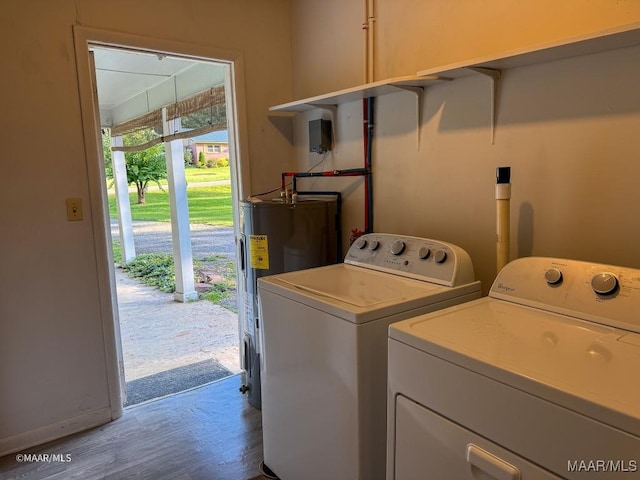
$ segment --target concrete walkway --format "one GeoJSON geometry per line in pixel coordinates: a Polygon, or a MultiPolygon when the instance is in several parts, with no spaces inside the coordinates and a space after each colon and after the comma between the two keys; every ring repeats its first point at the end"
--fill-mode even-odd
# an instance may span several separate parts
{"type": "MultiPolygon", "coordinates": [[[[140,283],[116,266],[115,271],[125,376],[127,382],[165,371],[213,359],[233,373],[240,373],[239,354],[238,317],[236,313],[205,300],[188,303],[175,302],[171,293],[166,293],[140,283]]],[[[233,229],[229,227],[215,227],[204,225],[191,225],[194,259],[218,253],[235,259],[233,229]]],[[[169,223],[159,222],[134,222],[134,234],[137,254],[154,252],[171,253],[171,227],[169,223]]],[[[118,222],[112,221],[112,237],[118,238],[118,222]]]]}
{"type": "Polygon", "coordinates": [[[116,277],[121,334],[126,382],[161,372],[211,359],[215,360],[233,373],[240,373],[239,358],[238,315],[207,300],[188,303],[175,302],[171,293],[166,293],[140,283],[116,267],[116,277]]]}

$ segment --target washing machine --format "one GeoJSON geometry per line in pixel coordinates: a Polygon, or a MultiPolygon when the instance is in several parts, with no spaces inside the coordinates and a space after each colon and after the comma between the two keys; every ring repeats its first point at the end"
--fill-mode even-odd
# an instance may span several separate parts
{"type": "Polygon", "coordinates": [[[640,478],[640,293],[640,270],[569,260],[533,257],[519,259],[506,265],[498,274],[487,297],[393,324],[389,330],[389,371],[387,480],[436,479],[633,479],[640,478]]]}
{"type": "Polygon", "coordinates": [[[259,309],[263,321],[261,366],[264,464],[282,480],[325,479],[371,480],[385,478],[387,333],[389,323],[481,297],[480,284],[475,279],[471,260],[464,250],[452,244],[428,239],[388,234],[368,234],[359,238],[348,250],[344,263],[258,278],[259,309]]]}

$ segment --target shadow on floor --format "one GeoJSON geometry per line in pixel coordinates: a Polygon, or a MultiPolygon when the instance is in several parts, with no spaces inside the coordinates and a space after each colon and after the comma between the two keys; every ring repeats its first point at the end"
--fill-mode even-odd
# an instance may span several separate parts
{"type": "Polygon", "coordinates": [[[129,407],[153,399],[164,397],[168,395],[184,391],[218,380],[228,377],[235,374],[213,359],[209,359],[192,364],[179,367],[130,381],[126,383],[127,400],[124,406],[129,407]]]}

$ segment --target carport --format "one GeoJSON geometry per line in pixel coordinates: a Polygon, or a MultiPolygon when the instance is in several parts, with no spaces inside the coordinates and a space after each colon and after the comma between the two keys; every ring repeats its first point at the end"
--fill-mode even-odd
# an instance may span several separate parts
{"type": "Polygon", "coordinates": [[[94,46],[91,50],[95,68],[101,127],[111,129],[114,182],[123,262],[128,262],[136,258],[125,158],[125,152],[144,150],[158,143],[164,143],[167,174],[176,283],[175,300],[181,302],[198,299],[194,284],[193,268],[184,162],[184,139],[227,128],[225,79],[228,74],[228,66],[223,64],[115,48],[94,46]],[[157,136],[146,143],[133,145],[126,141],[128,133],[151,129],[157,136]]]}

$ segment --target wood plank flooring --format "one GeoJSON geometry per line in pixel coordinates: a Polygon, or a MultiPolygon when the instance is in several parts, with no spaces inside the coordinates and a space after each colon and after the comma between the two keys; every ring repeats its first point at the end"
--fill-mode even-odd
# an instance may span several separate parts
{"type": "Polygon", "coordinates": [[[53,454],[70,455],[70,461],[18,463],[15,453],[0,458],[0,479],[59,480],[79,479],[86,480],[94,479],[183,480],[245,480],[259,475],[258,465],[262,459],[261,412],[251,406],[238,390],[242,376],[236,375],[199,388],[155,401],[127,408],[120,419],[103,426],[21,452],[35,454],[53,454]]]}

